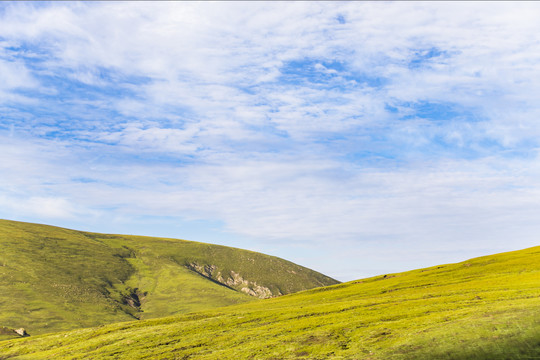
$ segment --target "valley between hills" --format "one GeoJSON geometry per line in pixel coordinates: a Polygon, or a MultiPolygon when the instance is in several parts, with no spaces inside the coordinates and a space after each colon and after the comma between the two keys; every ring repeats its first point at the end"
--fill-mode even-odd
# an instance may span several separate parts
{"type": "Polygon", "coordinates": [[[540,247],[486,256],[456,263],[342,283],[316,272],[278,258],[243,250],[182,240],[90,233],[42,225],[0,220],[0,341],[0,359],[419,359],[540,359],[540,247]],[[31,336],[21,337],[11,330],[24,327],[31,336]]]}

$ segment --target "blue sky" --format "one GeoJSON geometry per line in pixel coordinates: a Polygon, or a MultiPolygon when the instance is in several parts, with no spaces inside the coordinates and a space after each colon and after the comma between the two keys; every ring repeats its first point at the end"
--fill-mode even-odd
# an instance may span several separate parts
{"type": "Polygon", "coordinates": [[[463,260],[476,256],[537,245],[540,232],[540,164],[538,156],[540,128],[540,39],[540,3],[528,2],[88,2],[2,2],[0,10],[0,217],[94,231],[164,236],[237,246],[282,257],[344,280],[463,260]]]}

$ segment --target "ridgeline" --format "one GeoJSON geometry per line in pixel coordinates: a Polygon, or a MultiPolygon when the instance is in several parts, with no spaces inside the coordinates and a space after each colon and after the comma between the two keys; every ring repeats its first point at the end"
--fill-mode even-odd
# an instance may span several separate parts
{"type": "Polygon", "coordinates": [[[9,329],[24,328],[31,335],[101,325],[114,322],[154,318],[209,309],[233,304],[248,303],[260,298],[269,298],[316,287],[339,283],[333,279],[285,260],[251,251],[190,241],[137,236],[98,234],[36,224],[0,220],[0,326],[8,330],[0,331],[0,339],[16,336],[9,329]]]}

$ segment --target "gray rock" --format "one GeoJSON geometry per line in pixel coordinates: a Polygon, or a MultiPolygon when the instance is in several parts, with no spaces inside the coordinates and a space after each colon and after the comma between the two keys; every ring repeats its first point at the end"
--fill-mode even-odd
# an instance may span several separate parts
{"type": "Polygon", "coordinates": [[[24,328],[20,328],[18,329],[14,329],[15,332],[19,335],[23,337],[29,336],[29,335],[24,328]]]}

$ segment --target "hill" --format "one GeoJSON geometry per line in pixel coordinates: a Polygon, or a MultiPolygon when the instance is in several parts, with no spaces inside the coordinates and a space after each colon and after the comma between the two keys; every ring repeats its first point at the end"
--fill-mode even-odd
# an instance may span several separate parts
{"type": "Polygon", "coordinates": [[[32,335],[137,319],[147,319],[214,308],[227,305],[251,302],[258,298],[268,298],[316,287],[337,283],[337,281],[321,274],[279,258],[239,249],[190,241],[136,236],[99,234],[72,230],[44,225],[0,220],[0,330],[0,339],[15,336],[10,329],[24,328],[32,335]]]}
{"type": "Polygon", "coordinates": [[[104,358],[127,359],[483,359],[540,359],[540,246],[529,249],[477,258],[468,261],[395,274],[390,274],[302,292],[291,295],[167,318],[114,324],[96,328],[22,339],[0,343],[0,359],[100,359],[104,358]]]}

